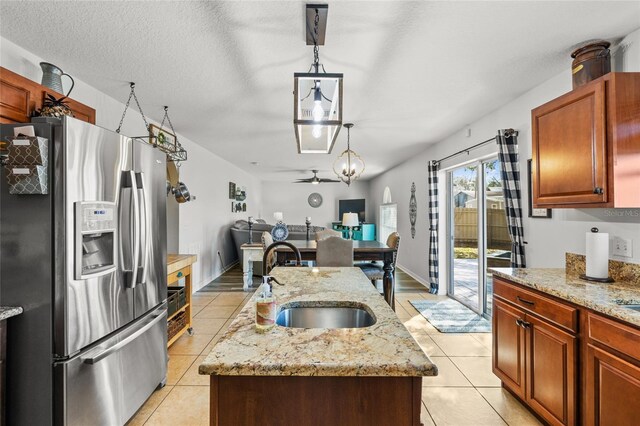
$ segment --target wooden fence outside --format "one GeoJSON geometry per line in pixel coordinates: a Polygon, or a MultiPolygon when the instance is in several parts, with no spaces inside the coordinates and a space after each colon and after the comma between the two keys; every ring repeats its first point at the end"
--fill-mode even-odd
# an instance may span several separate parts
{"type": "MultiPolygon", "coordinates": [[[[456,207],[454,210],[454,241],[455,247],[477,247],[478,229],[478,217],[477,208],[470,208],[456,207]]],[[[508,230],[505,213],[503,209],[487,209],[487,249],[498,249],[511,250],[511,242],[508,230]]]]}

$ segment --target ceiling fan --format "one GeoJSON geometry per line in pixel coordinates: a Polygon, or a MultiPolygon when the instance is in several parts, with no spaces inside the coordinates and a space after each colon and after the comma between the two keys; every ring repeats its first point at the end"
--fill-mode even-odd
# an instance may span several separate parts
{"type": "Polygon", "coordinates": [[[312,170],[314,176],[310,178],[303,179],[299,179],[293,183],[309,183],[313,184],[326,183],[331,183],[340,182],[339,180],[320,178],[317,177],[318,170],[312,170]]]}

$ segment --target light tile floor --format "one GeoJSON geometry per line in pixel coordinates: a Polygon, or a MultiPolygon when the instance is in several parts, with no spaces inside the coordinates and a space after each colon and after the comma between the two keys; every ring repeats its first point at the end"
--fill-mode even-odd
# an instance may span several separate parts
{"type": "MultiPolygon", "coordinates": [[[[408,301],[417,299],[442,297],[419,292],[413,293],[398,293],[396,299],[396,312],[418,343],[439,367],[439,376],[423,378],[422,421],[425,426],[438,425],[509,425],[524,426],[540,424],[523,406],[506,391],[501,388],[499,380],[491,373],[491,333],[445,334],[439,332],[421,316],[408,301]]],[[[171,425],[192,426],[208,424],[209,390],[208,377],[198,375],[198,366],[224,332],[251,295],[243,293],[222,293],[209,292],[192,296],[195,309],[194,324],[195,336],[183,335],[169,350],[169,369],[166,387],[155,392],[128,424],[133,425],[171,425]]]]}

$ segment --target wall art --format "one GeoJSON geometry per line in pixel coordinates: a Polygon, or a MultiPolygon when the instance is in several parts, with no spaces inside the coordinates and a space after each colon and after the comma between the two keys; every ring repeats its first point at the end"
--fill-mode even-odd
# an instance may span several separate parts
{"type": "Polygon", "coordinates": [[[235,200],[236,194],[236,184],[232,182],[229,182],[229,199],[231,199],[235,200]]]}
{"type": "Polygon", "coordinates": [[[411,195],[409,205],[409,215],[411,227],[411,234],[412,238],[415,238],[415,232],[416,234],[415,226],[417,219],[417,203],[415,195],[416,187],[414,181],[411,186],[411,195]]]}
{"type": "Polygon", "coordinates": [[[528,217],[535,218],[552,218],[552,210],[543,208],[533,208],[532,201],[532,161],[530,158],[527,162],[528,186],[528,217]]]}

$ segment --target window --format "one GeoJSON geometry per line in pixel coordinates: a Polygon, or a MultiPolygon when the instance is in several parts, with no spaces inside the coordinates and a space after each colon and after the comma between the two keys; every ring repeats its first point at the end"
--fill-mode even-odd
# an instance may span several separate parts
{"type": "Polygon", "coordinates": [[[389,187],[386,187],[383,196],[383,204],[380,206],[379,237],[380,242],[386,243],[388,236],[392,233],[397,231],[397,204],[392,203],[391,193],[389,187]]]}

